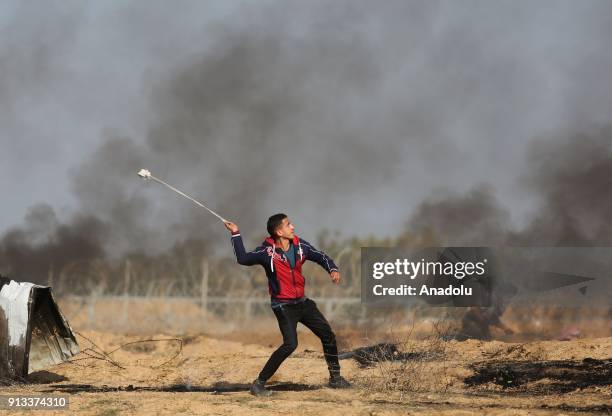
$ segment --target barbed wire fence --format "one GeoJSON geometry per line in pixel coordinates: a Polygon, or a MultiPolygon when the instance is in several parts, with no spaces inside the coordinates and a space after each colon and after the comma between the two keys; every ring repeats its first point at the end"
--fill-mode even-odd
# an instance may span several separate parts
{"type": "MultiPolygon", "coordinates": [[[[234,259],[192,256],[182,261],[168,258],[166,262],[160,262],[158,258],[153,264],[142,258],[126,259],[119,266],[111,267],[99,261],[71,263],[55,274],[53,270],[49,271],[48,280],[60,302],[65,305],[69,321],[78,321],[82,328],[96,329],[113,325],[129,329],[131,322],[138,321],[138,315],[149,309],[168,324],[183,329],[186,317],[192,320],[203,320],[226,317],[230,314],[242,321],[265,314],[269,315],[269,296],[267,292],[267,277],[259,267],[246,268],[237,266],[234,259]]],[[[332,284],[327,273],[314,264],[305,266],[308,296],[315,299],[328,319],[363,321],[367,318],[367,307],[361,304],[360,291],[360,261],[359,250],[348,247],[331,254],[336,260],[342,272],[343,283],[339,286],[332,284]]]]}

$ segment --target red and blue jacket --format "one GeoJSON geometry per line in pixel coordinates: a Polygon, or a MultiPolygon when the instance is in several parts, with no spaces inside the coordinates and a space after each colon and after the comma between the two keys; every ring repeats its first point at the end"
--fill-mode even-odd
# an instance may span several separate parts
{"type": "Polygon", "coordinates": [[[268,279],[269,293],[273,301],[280,302],[303,298],[304,294],[305,279],[302,273],[302,266],[306,260],[315,261],[329,273],[339,270],[332,259],[323,252],[316,249],[308,242],[294,235],[293,243],[296,250],[295,268],[292,268],[281,247],[276,246],[275,241],[270,237],[266,238],[262,244],[251,252],[246,252],[240,232],[232,233],[231,240],[237,261],[240,265],[254,265],[258,264],[264,267],[268,279]]]}

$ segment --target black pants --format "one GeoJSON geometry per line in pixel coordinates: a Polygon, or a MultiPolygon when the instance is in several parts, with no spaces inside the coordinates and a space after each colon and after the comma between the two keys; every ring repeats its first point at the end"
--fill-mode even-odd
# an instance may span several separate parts
{"type": "Polygon", "coordinates": [[[272,354],[259,375],[259,380],[266,381],[273,375],[285,359],[296,349],[298,344],[297,333],[297,323],[300,322],[310,329],[313,333],[319,337],[322,343],[325,358],[330,374],[339,374],[340,370],[340,366],[338,360],[338,354],[335,336],[329,324],[317,307],[315,302],[308,298],[304,302],[292,305],[284,305],[273,309],[278,321],[279,327],[283,337],[283,344],[276,350],[272,354]]]}

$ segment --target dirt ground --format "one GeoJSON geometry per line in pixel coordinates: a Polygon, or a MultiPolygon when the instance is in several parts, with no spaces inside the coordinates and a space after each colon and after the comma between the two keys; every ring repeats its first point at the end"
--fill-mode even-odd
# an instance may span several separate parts
{"type": "MultiPolygon", "coordinates": [[[[132,336],[98,331],[85,331],[76,337],[84,352],[71,361],[30,375],[29,383],[3,386],[3,394],[69,394],[70,408],[55,414],[113,415],[136,414],[287,415],[403,415],[474,414],[497,415],[612,414],[612,338],[602,338],[520,343],[469,341],[414,341],[401,344],[396,361],[382,361],[364,368],[352,358],[341,361],[344,375],[355,385],[349,390],[334,390],[326,387],[327,372],[318,339],[304,330],[299,331],[300,344],[297,351],[283,364],[270,383],[274,395],[269,398],[257,398],[248,394],[248,386],[281,339],[275,327],[247,332],[241,340],[236,334],[217,338],[204,334],[174,336],[166,334],[132,336]],[[108,353],[107,359],[100,359],[100,351],[108,353]],[[159,341],[136,342],[152,338],[159,341]]],[[[337,336],[341,340],[352,336],[349,331],[339,331],[337,336]]],[[[17,410],[2,414],[20,414],[17,410]]]]}

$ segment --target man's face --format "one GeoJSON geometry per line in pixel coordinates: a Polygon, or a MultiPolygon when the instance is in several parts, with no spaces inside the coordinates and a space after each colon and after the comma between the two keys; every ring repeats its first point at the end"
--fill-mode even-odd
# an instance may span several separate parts
{"type": "Polygon", "coordinates": [[[294,235],[294,230],[295,230],[293,225],[288,218],[284,218],[282,221],[281,225],[276,229],[276,232],[277,236],[282,237],[289,239],[293,239],[294,235]]]}

